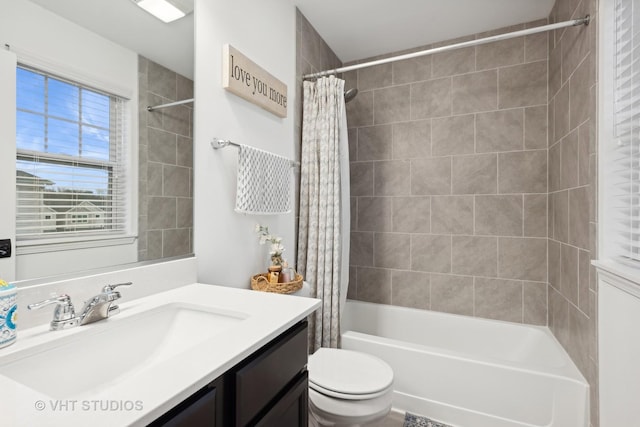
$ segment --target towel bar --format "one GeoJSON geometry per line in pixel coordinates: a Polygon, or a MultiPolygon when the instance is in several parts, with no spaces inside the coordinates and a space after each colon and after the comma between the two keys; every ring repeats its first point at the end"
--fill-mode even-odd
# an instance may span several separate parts
{"type": "MultiPolygon", "coordinates": [[[[238,148],[240,147],[240,144],[227,140],[218,138],[214,138],[211,142],[211,146],[215,149],[219,149],[224,148],[228,146],[232,146],[238,148]]],[[[296,161],[293,160],[289,160],[291,164],[292,167],[299,167],[300,163],[296,161]]]]}

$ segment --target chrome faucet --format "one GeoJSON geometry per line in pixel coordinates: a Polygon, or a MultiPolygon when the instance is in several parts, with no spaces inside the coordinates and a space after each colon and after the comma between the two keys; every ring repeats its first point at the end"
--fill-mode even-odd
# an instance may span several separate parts
{"type": "Polygon", "coordinates": [[[63,294],[37,303],[30,304],[26,307],[30,310],[36,310],[55,303],[57,305],[54,311],[53,319],[50,324],[50,330],[55,331],[71,327],[77,326],[80,320],[75,315],[74,307],[69,296],[65,294],[63,294]]]}
{"type": "Polygon", "coordinates": [[[84,306],[80,315],[80,325],[84,325],[108,318],[109,316],[119,314],[119,306],[112,303],[121,298],[120,291],[115,291],[115,287],[132,285],[132,282],[127,282],[113,285],[107,285],[103,287],[102,292],[84,303],[84,306]]]}
{"type": "Polygon", "coordinates": [[[55,331],[80,325],[84,325],[98,321],[119,313],[119,306],[112,303],[121,298],[120,292],[115,290],[116,287],[133,285],[131,282],[117,284],[104,286],[101,293],[86,301],[80,315],[76,317],[74,307],[69,296],[65,294],[58,296],[36,303],[26,306],[30,310],[35,310],[53,304],[57,304],[54,313],[54,317],[50,324],[50,330],[55,331]]]}

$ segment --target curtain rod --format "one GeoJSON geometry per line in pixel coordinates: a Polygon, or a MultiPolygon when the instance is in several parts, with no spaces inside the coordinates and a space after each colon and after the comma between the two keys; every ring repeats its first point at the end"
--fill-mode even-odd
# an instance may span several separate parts
{"type": "Polygon", "coordinates": [[[483,44],[549,31],[572,26],[588,25],[590,21],[590,14],[582,18],[532,28],[483,38],[430,49],[372,61],[364,63],[352,65],[305,75],[304,74],[303,79],[311,79],[340,73],[402,60],[414,58],[442,52],[483,44]]]}
{"type": "Polygon", "coordinates": [[[146,107],[147,111],[153,111],[159,109],[175,106],[193,102],[194,101],[193,97],[192,99],[188,99],[169,103],[153,106],[148,106],[146,107]]]}

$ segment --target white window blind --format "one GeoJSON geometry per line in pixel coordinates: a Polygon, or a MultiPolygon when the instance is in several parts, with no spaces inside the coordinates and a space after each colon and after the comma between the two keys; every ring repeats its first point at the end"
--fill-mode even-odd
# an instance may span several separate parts
{"type": "Polygon", "coordinates": [[[621,257],[629,260],[640,261],[640,33],[640,9],[633,0],[616,0],[615,5],[614,110],[613,124],[614,140],[617,145],[614,161],[614,186],[615,208],[618,250],[621,257]]]}
{"type": "Polygon", "coordinates": [[[126,143],[126,100],[37,70],[19,66],[17,70],[17,118],[16,135],[17,157],[16,185],[17,197],[16,232],[17,240],[64,238],[94,235],[119,235],[125,232],[127,224],[127,180],[125,163],[126,143]]]}

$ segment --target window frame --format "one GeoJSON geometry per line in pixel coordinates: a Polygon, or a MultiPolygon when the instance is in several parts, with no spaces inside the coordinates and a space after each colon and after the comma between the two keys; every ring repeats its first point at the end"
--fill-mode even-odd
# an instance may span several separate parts
{"type": "MultiPolygon", "coordinates": [[[[126,212],[123,229],[117,233],[100,233],[81,235],[66,234],[61,236],[20,238],[16,236],[15,246],[17,255],[23,255],[81,249],[87,249],[121,245],[132,245],[137,239],[138,197],[138,117],[137,86],[133,93],[115,85],[79,72],[62,64],[58,64],[24,54],[18,56],[17,66],[48,74],[56,78],[91,89],[113,95],[125,100],[126,111],[125,116],[126,124],[123,134],[126,141],[124,152],[123,166],[127,177],[123,193],[126,212]]],[[[20,152],[16,147],[16,163],[20,152]]],[[[55,157],[55,155],[46,155],[45,157],[55,157]]],[[[87,164],[92,162],[88,159],[87,164]]],[[[17,182],[15,187],[17,192],[17,182]]]]}
{"type": "Polygon", "coordinates": [[[598,14],[598,126],[598,203],[597,207],[598,217],[597,244],[598,252],[598,260],[592,263],[601,269],[621,275],[640,285],[640,262],[636,260],[623,258],[619,249],[620,239],[616,238],[620,231],[616,224],[616,220],[619,201],[616,197],[616,157],[620,156],[615,138],[615,109],[616,43],[616,0],[600,2],[598,14]]]}

